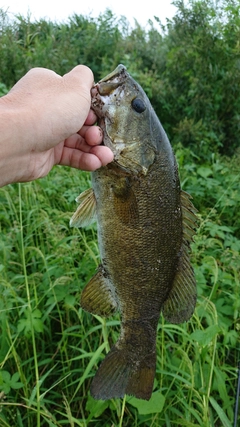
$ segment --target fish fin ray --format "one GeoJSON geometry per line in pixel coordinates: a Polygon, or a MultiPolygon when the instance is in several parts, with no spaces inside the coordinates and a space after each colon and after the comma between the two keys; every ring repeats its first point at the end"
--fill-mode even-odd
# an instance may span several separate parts
{"type": "Polygon", "coordinates": [[[191,196],[186,192],[182,190],[181,191],[181,205],[182,213],[183,233],[183,237],[186,243],[191,243],[193,240],[193,235],[195,234],[198,220],[197,215],[196,217],[197,210],[194,206],[191,201],[191,196]]]}
{"type": "Polygon", "coordinates": [[[132,189],[128,178],[119,179],[117,185],[113,185],[114,201],[114,207],[116,214],[121,221],[123,223],[129,226],[136,226],[139,220],[138,204],[133,190],[132,189]]]}
{"type": "Polygon", "coordinates": [[[138,398],[148,400],[150,399],[152,392],[155,373],[156,353],[154,352],[140,361],[134,363],[132,359],[132,355],[128,353],[127,347],[118,349],[116,344],[107,355],[100,366],[92,382],[90,390],[92,396],[96,399],[106,400],[114,398],[122,398],[126,394],[132,395],[138,398]]]}
{"type": "Polygon", "coordinates": [[[190,263],[189,250],[190,243],[192,242],[198,219],[196,215],[197,210],[196,210],[191,201],[191,196],[187,193],[181,190],[182,217],[183,227],[183,241],[181,251],[181,256],[179,257],[177,269],[174,280],[173,285],[166,301],[164,302],[162,310],[165,318],[172,323],[180,323],[188,320],[192,315],[195,307],[197,295],[196,288],[196,283],[193,269],[190,263]]]}
{"type": "Polygon", "coordinates": [[[172,323],[181,323],[188,320],[192,315],[195,307],[197,295],[196,288],[196,283],[194,274],[187,251],[186,245],[184,245],[182,256],[180,256],[177,270],[171,290],[166,301],[164,302],[162,310],[166,320],[172,323]]]}
{"type": "Polygon", "coordinates": [[[147,354],[149,356],[140,361],[138,368],[133,371],[130,376],[127,386],[126,390],[126,394],[135,396],[140,399],[149,400],[151,396],[152,392],[156,366],[155,367],[156,361],[156,351],[151,354],[147,354]],[[139,385],[144,385],[144,387],[140,388],[139,385]]]}
{"type": "Polygon", "coordinates": [[[89,188],[82,193],[76,198],[76,202],[80,203],[76,211],[73,215],[70,221],[70,226],[79,228],[81,227],[85,227],[91,224],[95,221],[96,221],[96,201],[93,189],[89,188]]]}
{"type": "Polygon", "coordinates": [[[107,317],[114,313],[118,306],[114,292],[113,287],[109,278],[102,266],[99,266],[98,272],[94,275],[82,291],[80,304],[83,309],[88,312],[102,316],[107,317]]]}

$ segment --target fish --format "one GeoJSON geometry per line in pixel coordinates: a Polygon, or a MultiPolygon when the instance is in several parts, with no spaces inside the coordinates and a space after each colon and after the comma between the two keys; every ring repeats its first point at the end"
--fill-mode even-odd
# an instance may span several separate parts
{"type": "Polygon", "coordinates": [[[82,291],[80,304],[85,311],[107,318],[119,310],[121,328],[119,337],[98,368],[90,387],[90,393],[96,399],[106,400],[130,395],[140,399],[149,400],[152,394],[156,367],[156,344],[158,324],[161,312],[168,322],[180,323],[188,320],[193,314],[197,296],[195,275],[190,262],[190,245],[196,232],[197,216],[189,194],[181,189],[177,164],[174,153],[167,136],[144,90],[131,76],[124,65],[120,64],[116,69],[93,86],[92,91],[92,107],[98,118],[98,123],[103,131],[103,144],[113,151],[114,159],[111,163],[91,173],[92,187],[86,190],[76,199],[79,205],[70,222],[71,226],[84,227],[97,220],[98,242],[101,261],[95,274],[82,291]]]}

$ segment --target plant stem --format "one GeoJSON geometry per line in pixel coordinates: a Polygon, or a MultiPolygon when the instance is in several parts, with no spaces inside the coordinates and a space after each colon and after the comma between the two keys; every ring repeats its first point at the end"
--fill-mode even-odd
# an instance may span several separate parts
{"type": "Polygon", "coordinates": [[[40,399],[39,378],[38,363],[35,336],[34,329],[32,321],[32,312],[30,292],[27,273],[26,266],[25,254],[24,243],[23,228],[22,205],[22,200],[21,185],[19,182],[18,186],[19,202],[19,208],[20,230],[21,245],[22,259],[22,263],[25,281],[25,284],[27,296],[28,310],[29,308],[31,326],[32,338],[32,342],[34,358],[35,373],[36,381],[36,388],[37,408],[37,422],[36,427],[40,427],[40,399]]]}
{"type": "Polygon", "coordinates": [[[119,427],[122,427],[123,418],[125,409],[126,399],[126,395],[125,395],[122,402],[122,407],[120,420],[119,425],[119,427]]]}

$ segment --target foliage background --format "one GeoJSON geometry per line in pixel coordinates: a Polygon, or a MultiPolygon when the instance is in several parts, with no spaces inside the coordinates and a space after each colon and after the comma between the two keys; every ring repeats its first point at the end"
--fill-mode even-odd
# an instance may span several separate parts
{"type": "Polygon", "coordinates": [[[0,92],[3,96],[31,67],[39,66],[53,69],[62,75],[81,62],[93,69],[96,82],[122,62],[146,91],[173,145],[179,165],[182,187],[191,194],[199,216],[199,227],[192,249],[192,259],[198,283],[198,303],[193,317],[188,323],[181,325],[169,325],[161,318],[159,324],[157,370],[153,398],[147,403],[128,397],[105,402],[96,402],[89,395],[89,383],[101,359],[118,336],[119,320],[118,316],[106,320],[83,312],[79,305],[80,292],[93,273],[99,261],[95,227],[79,230],[69,229],[69,220],[75,208],[74,198],[90,185],[90,174],[57,167],[45,178],[31,183],[7,186],[0,190],[0,331],[0,426],[107,426],[232,426],[238,417],[234,416],[239,355],[240,305],[240,192],[239,188],[240,84],[240,5],[238,0],[218,1],[190,0],[187,7],[182,0],[173,2],[177,7],[177,15],[164,26],[158,17],[144,29],[136,22],[132,29],[125,18],[118,19],[109,9],[96,19],[74,15],[64,23],[36,21],[20,16],[12,20],[2,10],[0,18],[0,92]]]}

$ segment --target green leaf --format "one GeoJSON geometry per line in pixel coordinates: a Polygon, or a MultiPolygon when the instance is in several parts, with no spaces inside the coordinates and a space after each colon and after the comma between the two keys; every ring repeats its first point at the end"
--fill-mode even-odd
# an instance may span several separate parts
{"type": "Polygon", "coordinates": [[[10,386],[10,382],[11,376],[9,372],[4,370],[0,372],[0,390],[1,390],[6,394],[8,394],[11,388],[10,386]]]}
{"type": "Polygon", "coordinates": [[[70,307],[74,307],[74,306],[76,302],[76,300],[74,296],[69,294],[67,295],[66,296],[64,301],[66,305],[67,307],[68,305],[68,309],[70,307]]]}
{"type": "Polygon", "coordinates": [[[69,293],[69,291],[68,286],[56,285],[55,285],[53,289],[53,295],[50,296],[48,300],[47,305],[53,304],[54,303],[63,301],[65,298],[69,293]]]}
{"type": "Polygon", "coordinates": [[[100,416],[108,407],[109,405],[109,401],[105,401],[101,400],[96,401],[95,399],[90,396],[89,395],[86,406],[86,410],[90,412],[90,417],[94,417],[96,418],[100,416]]]}
{"type": "Polygon", "coordinates": [[[157,391],[152,394],[152,395],[149,401],[144,400],[135,398],[133,397],[128,397],[126,401],[137,409],[140,415],[145,415],[153,413],[161,413],[163,409],[165,401],[165,397],[162,395],[161,391],[157,391]]]}
{"type": "Polygon", "coordinates": [[[10,382],[10,385],[12,389],[19,389],[23,387],[23,383],[19,382],[19,380],[20,376],[18,372],[17,372],[13,374],[10,382]]]}
{"type": "Polygon", "coordinates": [[[223,427],[232,427],[232,423],[231,423],[223,410],[216,401],[213,397],[210,397],[210,401],[213,407],[217,413],[222,423],[223,427]]]}
{"type": "Polygon", "coordinates": [[[201,168],[200,166],[197,170],[197,173],[204,178],[208,178],[211,174],[212,176],[212,169],[211,169],[208,167],[201,166],[201,168]]]}
{"type": "Polygon", "coordinates": [[[195,330],[190,336],[192,339],[198,342],[200,346],[204,347],[208,345],[215,337],[220,331],[220,329],[218,325],[214,325],[210,326],[204,330],[195,330]]]}
{"type": "Polygon", "coordinates": [[[36,332],[43,332],[43,323],[41,319],[40,319],[42,316],[41,310],[37,309],[33,311],[32,316],[32,320],[33,326],[36,332]]]}
{"type": "Polygon", "coordinates": [[[19,389],[23,387],[23,383],[19,382],[19,373],[17,372],[12,375],[7,371],[4,371],[4,370],[0,372],[0,390],[1,390],[6,394],[10,393],[10,389],[19,389]]]}
{"type": "Polygon", "coordinates": [[[43,328],[43,323],[41,319],[42,315],[41,311],[38,309],[34,310],[32,313],[27,309],[25,312],[25,318],[19,320],[17,327],[18,332],[24,332],[24,336],[25,334],[27,336],[31,334],[32,330],[32,328],[37,332],[43,332],[44,326],[43,328]]]}

